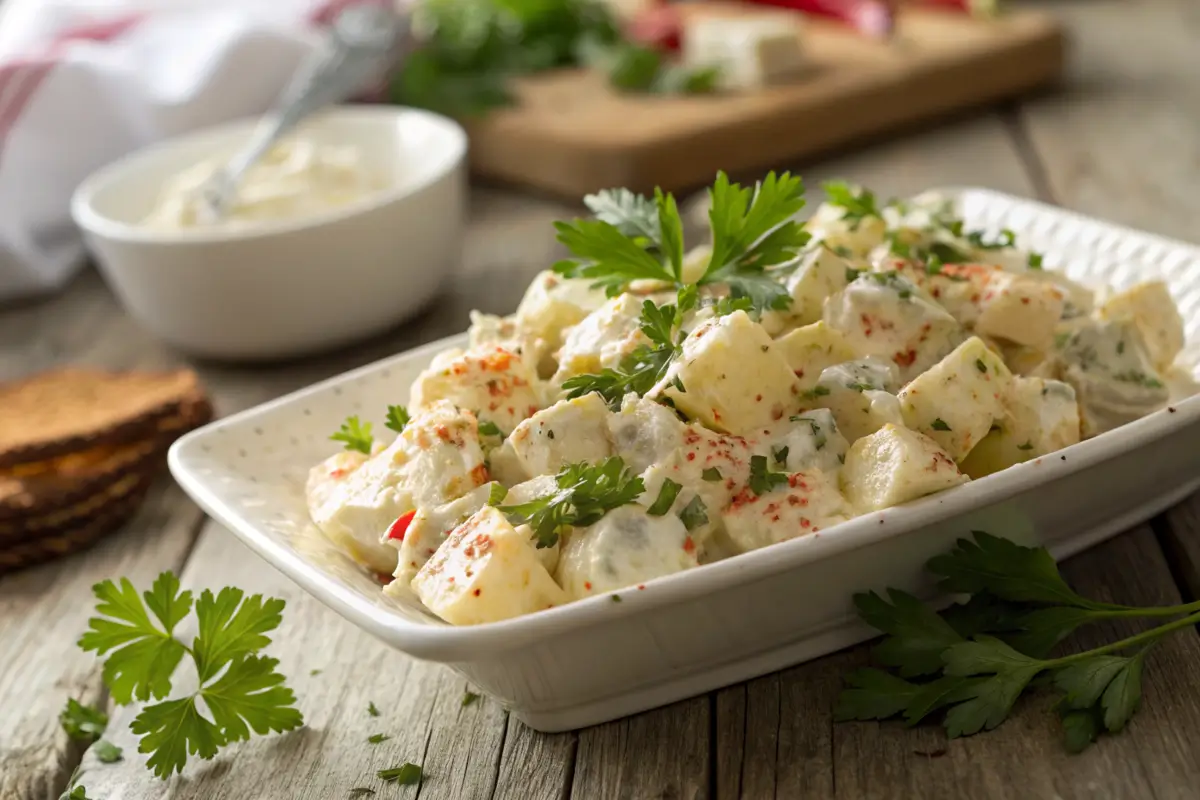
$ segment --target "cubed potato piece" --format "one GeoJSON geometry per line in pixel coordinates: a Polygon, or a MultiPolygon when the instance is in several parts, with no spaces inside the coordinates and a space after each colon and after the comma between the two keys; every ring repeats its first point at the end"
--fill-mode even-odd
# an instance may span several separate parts
{"type": "Polygon", "coordinates": [[[608,419],[609,432],[616,454],[621,457],[629,469],[637,473],[643,472],[653,464],[667,458],[681,446],[687,427],[674,412],[659,403],[632,395],[626,395],[619,412],[612,414],[608,419]]]}
{"type": "Polygon", "coordinates": [[[412,589],[430,611],[453,625],[473,625],[508,619],[566,603],[569,599],[541,563],[529,538],[517,531],[496,508],[484,507],[454,530],[412,580],[412,589]]]}
{"type": "Polygon", "coordinates": [[[777,340],[775,345],[797,377],[802,391],[807,391],[816,385],[822,371],[830,366],[853,360],[857,355],[841,333],[832,329],[821,320],[791,331],[777,340]]]}
{"type": "Polygon", "coordinates": [[[1074,388],[1079,402],[1083,437],[1089,438],[1145,416],[1164,407],[1170,399],[1170,393],[1161,375],[1154,366],[1140,329],[1131,319],[1106,320],[1081,320],[1060,333],[1057,354],[1060,377],[1074,388]]]}
{"type": "Polygon", "coordinates": [[[431,558],[453,529],[464,522],[486,505],[494,483],[489,482],[455,500],[436,506],[423,506],[416,509],[406,528],[390,536],[392,529],[385,533],[384,543],[398,549],[398,560],[393,576],[404,585],[409,584],[419,569],[431,558]]]}
{"type": "Polygon", "coordinates": [[[825,408],[814,408],[757,432],[750,438],[752,454],[766,456],[774,469],[791,473],[817,469],[833,473],[839,469],[849,446],[847,439],[839,430],[832,412],[825,408]]]}
{"type": "Polygon", "coordinates": [[[613,454],[608,431],[608,418],[611,414],[604,400],[597,393],[590,393],[581,397],[562,401],[540,411],[518,425],[508,439],[523,472],[528,475],[555,474],[566,464],[599,461],[613,454]]]}
{"type": "Polygon", "coordinates": [[[824,309],[824,320],[832,328],[842,333],[851,347],[861,355],[881,357],[898,365],[901,382],[907,382],[936,363],[962,341],[965,335],[957,320],[910,281],[895,272],[861,274],[844,289],[828,299],[824,309]]]}
{"type": "Polygon", "coordinates": [[[929,436],[957,461],[961,461],[990,430],[993,424],[1004,418],[1013,377],[1000,357],[992,351],[977,337],[972,337],[927,371],[910,382],[899,394],[902,415],[906,426],[929,436]]]}
{"type": "Polygon", "coordinates": [[[867,216],[856,220],[846,219],[846,208],[826,201],[820,206],[805,226],[815,240],[832,250],[843,250],[849,252],[852,257],[864,258],[885,239],[886,224],[881,217],[867,216]]]}
{"type": "Polygon", "coordinates": [[[738,434],[758,428],[798,411],[800,390],[798,380],[765,331],[741,310],[701,325],[684,340],[680,357],[672,364],[663,380],[646,395],[651,399],[667,397],[688,417],[716,430],[738,434]]]}
{"type": "Polygon", "coordinates": [[[607,299],[603,291],[591,288],[592,281],[584,279],[567,279],[547,269],[538,274],[530,284],[515,313],[516,320],[526,335],[544,340],[552,351],[562,345],[562,337],[566,329],[581,322],[587,315],[605,303],[607,299]]]}
{"type": "Polygon", "coordinates": [[[1081,426],[1078,406],[1073,388],[1067,383],[1039,378],[1015,377],[1009,395],[1008,416],[996,425],[972,450],[960,465],[963,472],[974,478],[979,478],[1033,458],[1051,453],[1080,441],[1081,426]]]}
{"type": "Polygon", "coordinates": [[[556,575],[567,596],[577,599],[621,589],[697,566],[697,548],[679,517],[671,513],[652,517],[642,506],[626,505],[610,511],[598,522],[590,526],[573,530],[562,550],[556,575]]]}
{"type": "Polygon", "coordinates": [[[889,423],[873,434],[857,441],[849,449],[840,477],[842,492],[859,514],[887,508],[967,482],[968,478],[960,472],[954,461],[935,441],[920,433],[889,423]]]}
{"type": "Polygon", "coordinates": [[[1129,320],[1136,326],[1142,337],[1148,354],[1156,370],[1162,371],[1171,365],[1184,346],[1185,340],[1183,321],[1165,283],[1159,280],[1140,283],[1109,298],[1098,308],[1099,318],[1107,320],[1129,320]]]}
{"type": "Polygon", "coordinates": [[[836,477],[818,469],[788,473],[787,483],[762,495],[756,495],[748,489],[741,492],[721,514],[726,536],[738,554],[817,532],[850,519],[855,514],[838,488],[836,477]]]}
{"type": "Polygon", "coordinates": [[[829,247],[818,246],[806,254],[797,268],[787,280],[787,287],[793,302],[786,313],[799,325],[808,325],[821,319],[824,301],[833,294],[843,289],[854,272],[854,267],[849,260],[837,255],[829,247]]]}
{"type": "Polygon", "coordinates": [[[411,387],[410,410],[419,411],[438,401],[450,401],[459,407],[474,412],[480,420],[494,423],[507,436],[520,422],[536,413],[542,406],[537,376],[532,366],[514,352],[498,346],[487,345],[468,351],[451,350],[439,355],[429,367],[421,373],[411,387]]]}
{"type": "Polygon", "coordinates": [[[439,402],[416,414],[393,443],[369,459],[310,507],[310,516],[319,528],[354,557],[379,572],[393,573],[397,563],[395,549],[381,543],[381,539],[397,518],[421,505],[436,506],[466,494],[487,481],[488,475],[478,438],[476,417],[446,402],[439,402]]]}
{"type": "Polygon", "coordinates": [[[1063,291],[1048,282],[1005,273],[995,276],[988,285],[981,298],[979,315],[975,327],[976,333],[1039,349],[1045,349],[1052,345],[1055,328],[1061,318],[1064,305],[1063,291]]]}
{"type": "Polygon", "coordinates": [[[575,375],[598,372],[605,368],[615,368],[623,357],[640,345],[650,343],[640,328],[641,314],[644,298],[625,293],[609,301],[566,332],[564,344],[558,354],[558,369],[552,381],[556,386],[575,375]]]}
{"type": "Polygon", "coordinates": [[[837,427],[850,443],[876,431],[887,423],[904,425],[898,398],[886,389],[897,384],[897,370],[891,363],[878,358],[869,358],[830,367],[823,370],[817,384],[804,395],[803,401],[808,407],[828,409],[836,420],[837,427]]]}

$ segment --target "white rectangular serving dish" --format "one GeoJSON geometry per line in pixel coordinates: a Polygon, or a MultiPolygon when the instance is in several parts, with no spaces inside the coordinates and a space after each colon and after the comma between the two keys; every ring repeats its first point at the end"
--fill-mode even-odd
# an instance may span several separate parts
{"type": "MultiPolygon", "coordinates": [[[[430,615],[415,598],[396,600],[383,596],[378,581],[327,542],[308,520],[303,490],[307,470],[337,447],[327,439],[348,414],[358,414],[381,427],[386,404],[406,401],[410,383],[438,351],[463,341],[457,336],[375,363],[217,422],[181,438],[170,451],[170,468],[181,485],[203,508],[269,562],[340,614],[392,646],[416,657],[446,663],[537,730],[557,731],[587,726],[678,700],[804,661],[868,638],[872,632],[856,620],[851,600],[853,592],[892,586],[928,596],[932,590],[922,564],[974,529],[1046,546],[1060,559],[1139,523],[1200,487],[1200,397],[1191,398],[1110,433],[920,501],[857,518],[824,531],[622,591],[620,603],[604,595],[508,621],[473,627],[451,627],[430,615]]],[[[1014,230],[1021,245],[1046,253],[1046,262],[1085,282],[1123,287],[1152,276],[1167,279],[1187,325],[1186,364],[1200,364],[1200,249],[1086,218],[1057,208],[980,189],[952,190],[970,227],[1014,230]]]]}

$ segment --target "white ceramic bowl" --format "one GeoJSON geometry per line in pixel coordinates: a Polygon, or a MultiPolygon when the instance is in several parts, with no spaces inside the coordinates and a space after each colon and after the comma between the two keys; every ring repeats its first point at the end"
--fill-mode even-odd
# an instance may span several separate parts
{"type": "Polygon", "coordinates": [[[257,120],[246,120],[189,134],[136,152],[96,172],[82,183],[72,199],[72,214],[106,279],[132,316],[161,339],[194,355],[236,360],[282,358],[334,347],[385,329],[409,317],[434,295],[459,259],[465,211],[467,138],[461,126],[447,118],[417,109],[359,106],[333,108],[305,123],[302,133],[317,141],[357,147],[367,168],[387,175],[386,188],[336,210],[287,221],[257,223],[246,227],[162,231],[139,225],[157,201],[165,181],[194,164],[235,149],[249,137],[257,120]]]}

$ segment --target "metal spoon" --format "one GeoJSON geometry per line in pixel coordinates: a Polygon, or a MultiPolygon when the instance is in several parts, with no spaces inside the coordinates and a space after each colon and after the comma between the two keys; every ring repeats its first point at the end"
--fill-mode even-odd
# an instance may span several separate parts
{"type": "Polygon", "coordinates": [[[397,41],[407,31],[408,19],[381,5],[352,5],[340,12],[332,24],[327,40],[322,48],[302,62],[271,112],[265,116],[251,140],[223,166],[215,172],[199,190],[198,216],[206,223],[219,222],[227,213],[240,182],[248,169],[268,152],[275,143],[311,114],[327,106],[344,100],[361,87],[364,81],[380,69],[397,41]]]}

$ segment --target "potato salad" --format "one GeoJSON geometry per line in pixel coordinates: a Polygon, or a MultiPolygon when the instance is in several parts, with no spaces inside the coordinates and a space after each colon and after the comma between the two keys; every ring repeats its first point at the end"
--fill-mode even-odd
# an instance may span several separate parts
{"type": "Polygon", "coordinates": [[[746,188],[719,175],[712,188],[708,240],[686,248],[675,199],[659,191],[651,198],[616,189],[585,198],[593,216],[556,225],[570,257],[536,276],[513,316],[472,315],[468,346],[440,353],[411,387],[407,404],[386,408],[386,437],[353,416],[331,437],[345,448],[311,470],[306,496],[316,526],[364,565],[390,578],[386,593],[415,595],[431,613],[455,626],[494,622],[603,594],[615,602],[651,580],[800,537],[835,535],[838,524],[1005,470],[1162,409],[1192,385],[1175,361],[1184,344],[1183,323],[1165,284],[1154,280],[1120,290],[1081,286],[1018,245],[1012,232],[969,230],[949,200],[930,195],[881,203],[868,189],[826,183],[827,201],[803,222],[804,189],[797,176],[773,174],[746,188]]]}

